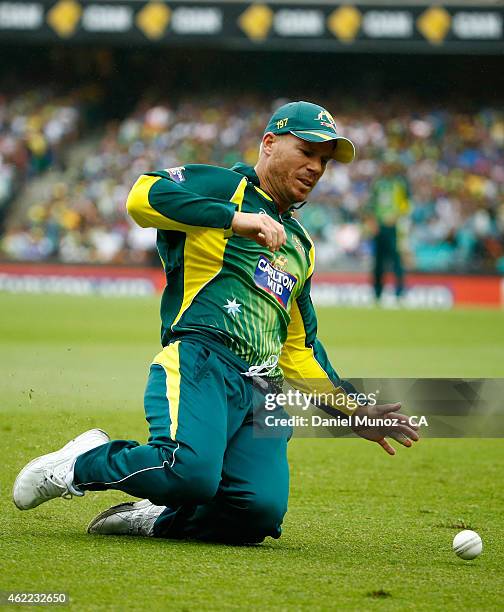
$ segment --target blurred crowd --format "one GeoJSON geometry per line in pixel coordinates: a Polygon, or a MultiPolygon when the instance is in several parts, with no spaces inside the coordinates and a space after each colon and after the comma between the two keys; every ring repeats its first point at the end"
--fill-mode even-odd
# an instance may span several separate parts
{"type": "MultiPolygon", "coordinates": [[[[327,268],[362,268],[369,263],[372,241],[363,216],[372,184],[387,164],[395,164],[410,186],[409,210],[400,221],[401,248],[409,268],[426,271],[467,271],[504,272],[504,112],[487,107],[471,113],[431,108],[400,99],[386,104],[347,104],[339,111],[337,102],[325,99],[343,133],[355,142],[359,156],[350,166],[332,163],[299,216],[316,240],[319,266],[327,268]]],[[[176,102],[141,100],[135,110],[123,120],[107,124],[100,141],[67,182],[53,184],[28,210],[22,223],[8,223],[0,245],[4,257],[19,260],[57,260],[68,262],[148,264],[155,259],[155,232],[137,229],[123,213],[128,190],[142,172],[190,163],[209,163],[229,166],[240,160],[255,164],[261,133],[273,108],[285,100],[267,101],[245,96],[231,98],[185,99],[176,102]]],[[[48,100],[26,97],[0,104],[0,192],[9,188],[9,174],[19,169],[28,179],[51,164],[58,163],[61,145],[69,140],[79,124],[78,104],[56,99],[48,100]]]]}
{"type": "Polygon", "coordinates": [[[425,271],[504,271],[504,112],[493,109],[483,109],[473,113],[450,112],[432,109],[417,110],[406,104],[399,104],[388,114],[382,109],[365,109],[359,113],[341,117],[346,133],[357,145],[359,156],[349,167],[332,165],[328,170],[315,198],[320,203],[318,207],[305,207],[304,220],[319,241],[318,258],[333,264],[336,258],[346,259],[347,264],[368,256],[371,243],[361,216],[369,201],[370,189],[374,181],[393,165],[406,180],[410,187],[409,210],[399,222],[401,249],[410,268],[425,271]]]}
{"type": "Polygon", "coordinates": [[[49,89],[37,88],[12,97],[0,93],[0,217],[23,181],[43,172],[51,166],[62,164],[61,150],[63,146],[76,137],[78,132],[79,110],[77,103],[71,96],[58,97],[49,89]]]}

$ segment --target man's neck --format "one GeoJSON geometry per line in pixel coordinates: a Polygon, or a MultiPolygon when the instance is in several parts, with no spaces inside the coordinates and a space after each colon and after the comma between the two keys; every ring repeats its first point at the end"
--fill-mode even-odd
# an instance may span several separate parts
{"type": "Polygon", "coordinates": [[[261,189],[264,191],[272,198],[276,205],[280,214],[286,212],[292,205],[292,203],[283,199],[276,191],[274,187],[268,179],[268,176],[264,169],[262,164],[258,163],[254,169],[259,179],[261,189]]]}

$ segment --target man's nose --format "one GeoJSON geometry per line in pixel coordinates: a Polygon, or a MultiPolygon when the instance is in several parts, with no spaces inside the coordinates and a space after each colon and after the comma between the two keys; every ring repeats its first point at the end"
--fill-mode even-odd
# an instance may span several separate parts
{"type": "Polygon", "coordinates": [[[320,158],[314,157],[309,159],[309,161],[307,165],[307,169],[312,173],[318,176],[321,174],[322,170],[322,162],[320,158]]]}

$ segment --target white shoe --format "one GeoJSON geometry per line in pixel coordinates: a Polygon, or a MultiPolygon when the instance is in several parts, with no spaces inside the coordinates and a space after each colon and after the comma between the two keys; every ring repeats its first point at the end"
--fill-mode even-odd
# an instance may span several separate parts
{"type": "Polygon", "coordinates": [[[116,505],[101,513],[92,520],[88,526],[87,532],[91,534],[112,535],[136,535],[149,537],[153,535],[154,524],[159,515],[167,508],[164,506],[157,506],[153,504],[147,499],[137,502],[129,502],[116,505]]]}
{"type": "Polygon", "coordinates": [[[13,501],[20,510],[28,510],[57,497],[71,498],[73,496],[84,496],[84,491],[77,490],[73,485],[73,470],[75,461],[80,455],[109,441],[110,437],[103,431],[99,429],[92,429],[76,437],[59,450],[36,458],[26,465],[19,473],[13,487],[13,501]]]}

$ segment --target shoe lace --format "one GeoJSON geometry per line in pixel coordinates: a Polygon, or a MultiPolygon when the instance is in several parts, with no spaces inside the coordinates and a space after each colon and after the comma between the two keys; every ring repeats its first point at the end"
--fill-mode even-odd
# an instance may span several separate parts
{"type": "Polygon", "coordinates": [[[156,515],[151,513],[147,511],[147,512],[140,515],[137,520],[133,521],[130,528],[130,532],[132,535],[136,535],[148,533],[151,530],[156,517],[156,515]]]}
{"type": "Polygon", "coordinates": [[[242,373],[242,375],[249,377],[262,376],[268,376],[277,366],[279,359],[277,355],[272,354],[264,363],[250,366],[248,371],[242,373]]]}
{"type": "Polygon", "coordinates": [[[43,476],[43,481],[38,485],[37,490],[40,493],[46,496],[50,496],[52,492],[48,491],[51,486],[55,487],[61,490],[61,494],[60,497],[68,500],[72,498],[73,496],[64,483],[50,471],[44,471],[43,476]]]}

